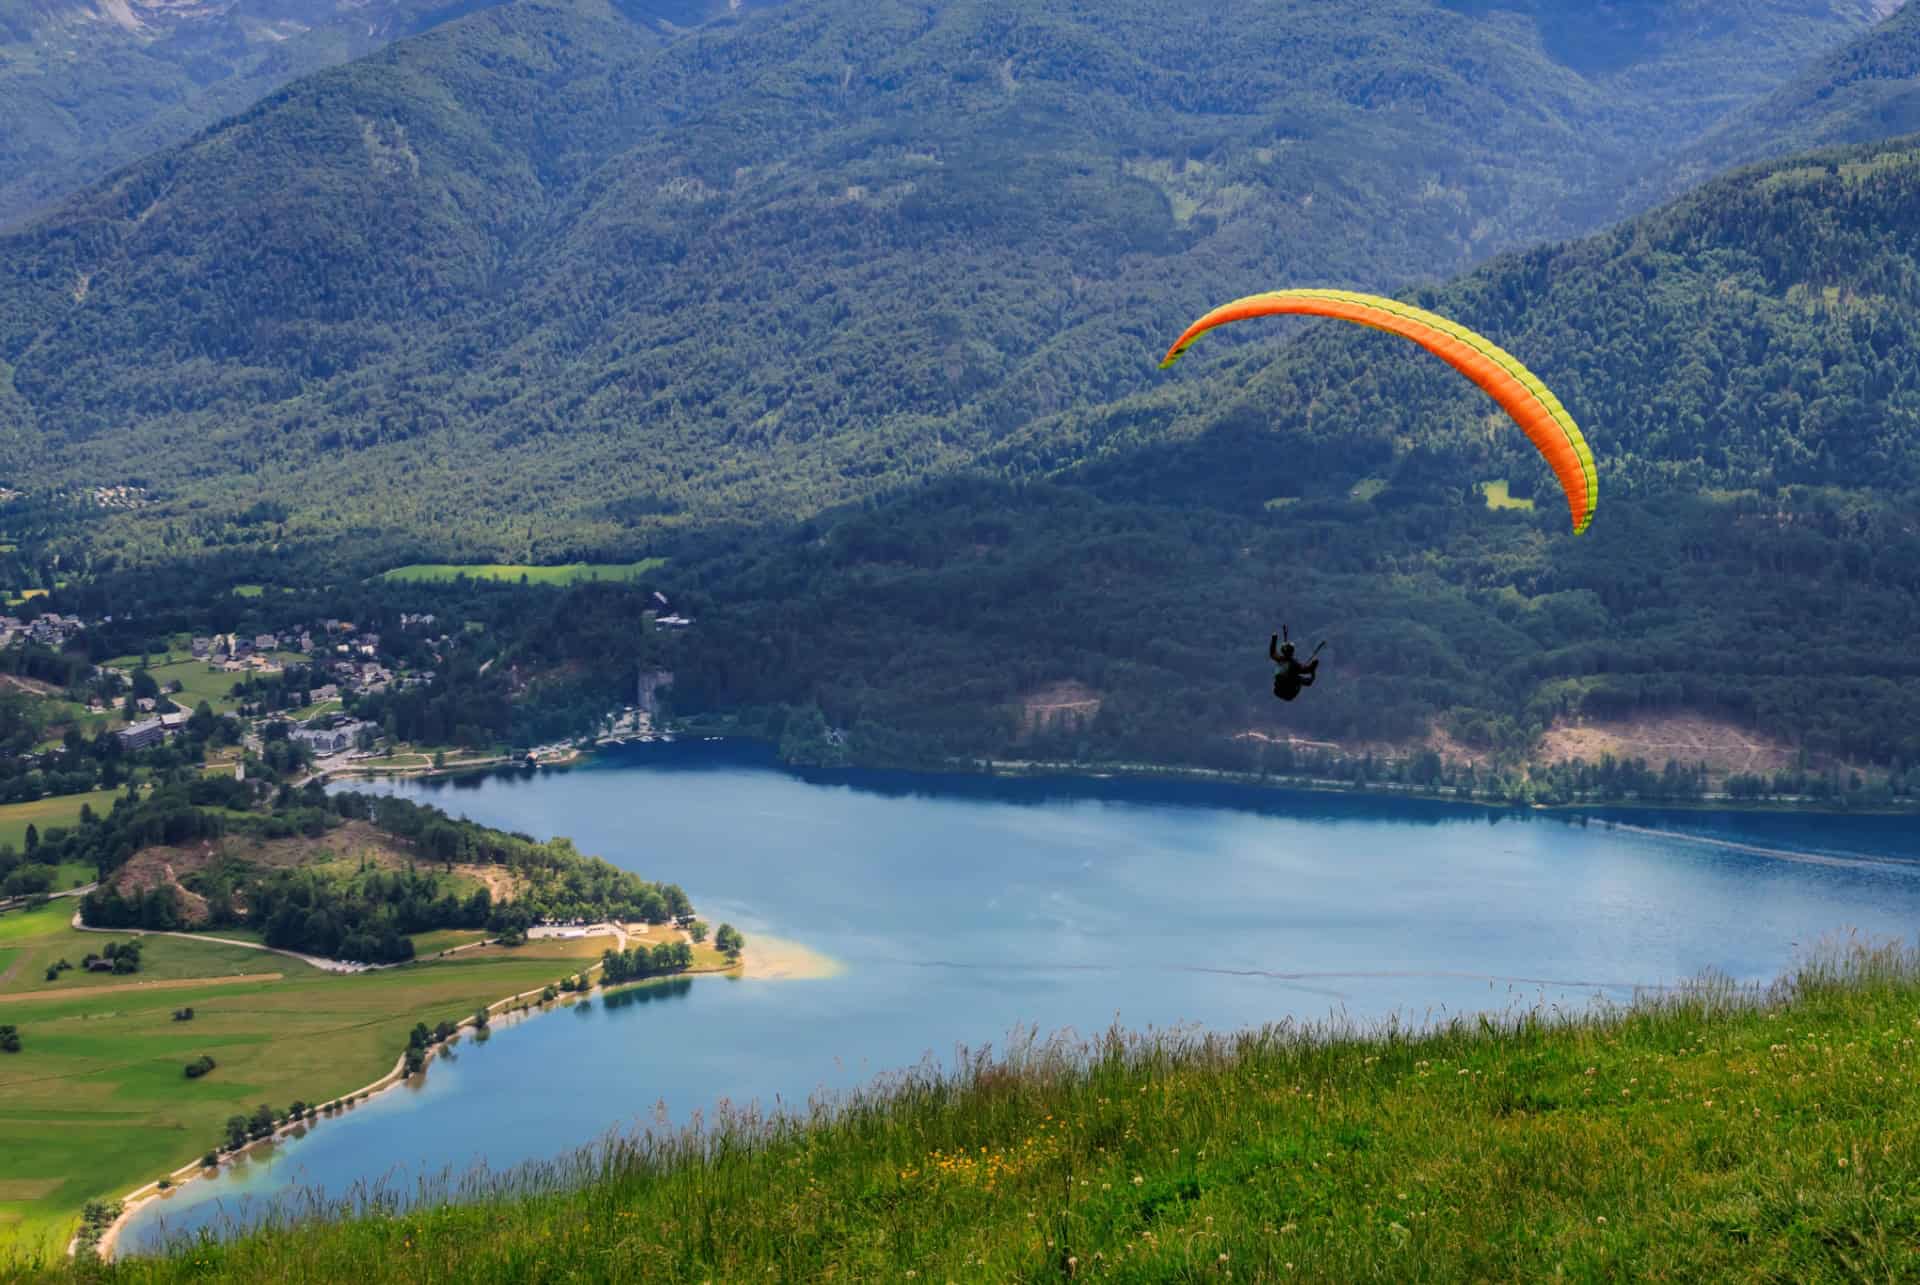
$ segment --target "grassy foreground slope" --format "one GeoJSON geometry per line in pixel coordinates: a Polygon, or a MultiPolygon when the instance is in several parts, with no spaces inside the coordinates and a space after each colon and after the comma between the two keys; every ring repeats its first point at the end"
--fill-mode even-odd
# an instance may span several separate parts
{"type": "Polygon", "coordinates": [[[264,1232],[232,1244],[100,1270],[53,1265],[27,1278],[128,1281],[604,1279],[611,1261],[630,1279],[1035,1279],[1071,1276],[1122,1280],[1299,1279],[1885,1279],[1910,1275],[1920,1257],[1920,1091],[1916,1085],[1920,959],[1907,951],[1859,949],[1756,994],[1712,986],[1610,1017],[1556,1025],[1515,1017],[1416,1037],[1394,1032],[1326,1039],[1292,1028],[1204,1041],[1107,1039],[1091,1046],[1032,1046],[973,1062],[954,1079],[916,1073],[846,1104],[839,1118],[771,1130],[741,1117],[719,1122],[702,1159],[685,1142],[620,1147],[574,1171],[556,1166],[540,1191],[467,1207],[264,1232]]]}

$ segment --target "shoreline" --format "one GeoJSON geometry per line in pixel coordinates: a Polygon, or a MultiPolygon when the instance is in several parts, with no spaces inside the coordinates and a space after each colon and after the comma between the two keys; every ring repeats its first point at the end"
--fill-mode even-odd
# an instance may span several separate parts
{"type": "MultiPolygon", "coordinates": [[[[190,1183],[218,1176],[230,1163],[264,1146],[302,1135],[324,1119],[336,1118],[404,1084],[410,1077],[405,1073],[406,1054],[401,1053],[390,1071],[366,1085],[331,1099],[344,1105],[341,1110],[279,1125],[268,1136],[252,1140],[230,1152],[221,1152],[219,1163],[209,1168],[195,1159],[121,1197],[121,1210],[92,1248],[103,1263],[111,1260],[120,1238],[135,1215],[147,1205],[186,1189],[190,1183]],[[165,1191],[158,1187],[161,1180],[171,1184],[165,1191]]],[[[615,989],[646,985],[671,978],[735,974],[747,977],[749,964],[756,959],[771,963],[773,970],[763,975],[765,980],[788,980],[833,975],[840,967],[827,957],[798,944],[768,937],[762,950],[754,950],[755,937],[742,952],[739,962],[719,967],[696,967],[665,975],[616,984],[615,989]],[[805,971],[820,968],[822,960],[829,971],[805,971]]],[[[589,991],[569,993],[550,1001],[539,999],[553,982],[487,1003],[488,1019],[535,1008],[564,1007],[595,990],[610,989],[596,981],[589,991]],[[536,996],[535,1005],[524,1002],[536,996]]],[[[478,1029],[472,1015],[457,1022],[453,1038],[425,1049],[422,1072],[453,1039],[478,1029]]],[[[68,1240],[67,1257],[76,1258],[82,1249],[78,1231],[68,1240]]],[[[590,975],[604,966],[595,961],[573,973],[590,975]]],[[[614,937],[624,949],[627,934],[617,931],[601,935],[614,937]]]]}
{"type": "MultiPolygon", "coordinates": [[[[1022,760],[967,756],[950,759],[940,768],[866,763],[834,765],[828,770],[865,770],[927,775],[953,775],[1026,778],[1056,775],[1087,780],[1129,779],[1226,784],[1317,793],[1374,794],[1506,811],[1587,812],[1598,810],[1641,811],[1703,811],[1851,816],[1905,816],[1920,813],[1920,799],[1840,806],[1809,798],[1779,797],[1585,800],[1519,803],[1463,792],[1457,787],[1430,788],[1397,782],[1376,781],[1360,782],[1304,775],[1292,776],[1148,762],[1083,762],[1071,760],[1022,760]]],[[[430,779],[484,773],[512,767],[567,768],[595,761],[609,745],[575,749],[564,758],[525,763],[501,755],[437,767],[369,767],[347,764],[318,768],[309,779],[430,779]]],[[[770,738],[737,730],[711,731],[699,728],[674,728],[670,733],[688,740],[736,740],[771,746],[770,738]]],[[[781,762],[778,766],[789,771],[816,770],[828,765],[781,762]]]]}

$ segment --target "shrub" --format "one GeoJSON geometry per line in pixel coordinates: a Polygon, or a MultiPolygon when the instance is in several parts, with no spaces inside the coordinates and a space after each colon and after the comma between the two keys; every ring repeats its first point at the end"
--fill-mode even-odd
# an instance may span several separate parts
{"type": "Polygon", "coordinates": [[[216,1064],[210,1056],[204,1055],[185,1065],[185,1074],[187,1078],[198,1078],[213,1070],[216,1064]]]}
{"type": "Polygon", "coordinates": [[[17,1026],[10,1024],[0,1026],[0,1051],[15,1053],[21,1051],[21,1039],[17,1026]]]}

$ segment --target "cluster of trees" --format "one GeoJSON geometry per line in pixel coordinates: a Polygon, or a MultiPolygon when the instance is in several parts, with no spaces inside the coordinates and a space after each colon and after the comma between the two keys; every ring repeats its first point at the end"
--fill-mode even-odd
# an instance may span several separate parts
{"type": "Polygon", "coordinates": [[[692,946],[685,942],[661,942],[650,948],[644,945],[629,948],[623,951],[609,950],[603,953],[601,981],[608,985],[684,970],[693,964],[692,946]]]}
{"type": "Polygon", "coordinates": [[[141,947],[139,941],[133,940],[123,943],[109,942],[99,956],[90,952],[83,957],[82,968],[90,968],[96,960],[103,959],[111,965],[112,972],[116,974],[129,974],[139,971],[141,964],[141,947]]]}
{"type": "MultiPolygon", "coordinates": [[[[417,1023],[410,1034],[408,1044],[404,1052],[404,1074],[411,1077],[424,1067],[428,1051],[453,1037],[459,1030],[458,1024],[443,1019],[432,1029],[423,1022],[417,1023]]],[[[472,1020],[482,1039],[490,1024],[490,1014],[483,1006],[474,1015],[472,1020]]]]}
{"type": "Polygon", "coordinates": [[[280,1123],[300,1119],[305,1105],[296,1103],[282,1118],[269,1104],[260,1104],[250,1115],[234,1114],[228,1118],[225,1128],[225,1150],[236,1151],[253,1141],[271,1137],[280,1123]]]}
{"type": "Polygon", "coordinates": [[[421,871],[388,871],[372,868],[344,877],[328,877],[312,870],[283,870],[260,873],[245,882],[246,921],[261,927],[268,945],[317,955],[378,963],[400,962],[414,957],[411,934],[446,928],[480,928],[490,921],[492,910],[491,894],[483,887],[462,899],[439,874],[421,871]]]}
{"type": "Polygon", "coordinates": [[[449,868],[456,862],[500,866],[515,875],[520,888],[510,907],[500,908],[527,921],[574,919],[591,921],[612,920],[665,923],[692,910],[685,893],[676,885],[650,882],[605,861],[580,854],[568,838],[537,841],[526,835],[499,831],[450,816],[440,809],[399,798],[343,792],[324,797],[339,816],[369,821],[383,831],[410,841],[423,859],[442,862],[449,868]]]}
{"type": "Polygon", "coordinates": [[[215,1068],[215,1060],[209,1055],[204,1054],[185,1065],[184,1072],[186,1078],[193,1079],[200,1078],[215,1068]]]}
{"type": "Polygon", "coordinates": [[[191,873],[183,882],[206,903],[201,921],[215,927],[244,923],[260,928],[269,946],[331,957],[386,964],[413,958],[412,935],[446,928],[485,928],[514,940],[545,918],[663,922],[691,912],[685,893],[675,885],[653,883],[603,861],[583,856],[564,838],[544,842],[483,827],[407,800],[345,792],[329,796],[317,783],[272,792],[267,811],[257,807],[265,786],[224,777],[167,781],[145,798],[122,797],[105,818],[87,813],[77,831],[51,830],[39,846],[56,848],[62,860],[85,859],[99,870],[103,883],[80,901],[89,926],[167,929],[182,926],[185,910],[177,892],[169,887],[123,888],[111,876],[141,847],[246,832],[266,837],[321,835],[349,820],[367,821],[412,849],[417,863],[401,871],[366,865],[347,874],[308,869],[256,869],[230,859],[191,873]],[[521,895],[497,905],[486,887],[458,892],[451,872],[456,861],[497,866],[512,874],[521,895]]]}
{"type": "Polygon", "coordinates": [[[1684,765],[1673,759],[1667,760],[1663,769],[1655,770],[1642,758],[1619,760],[1605,753],[1597,764],[1568,760],[1533,770],[1530,778],[1535,799],[1544,803],[1625,800],[1683,801],[1700,799],[1708,790],[1709,775],[1706,763],[1684,765]]]}

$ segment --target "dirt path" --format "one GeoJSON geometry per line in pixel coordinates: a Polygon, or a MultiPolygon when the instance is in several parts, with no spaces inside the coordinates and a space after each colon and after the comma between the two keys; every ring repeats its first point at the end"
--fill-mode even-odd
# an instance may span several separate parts
{"type": "Polygon", "coordinates": [[[92,987],[70,987],[63,989],[48,989],[0,995],[0,1003],[52,998],[72,998],[131,991],[152,990],[172,990],[281,980],[285,974],[278,972],[252,974],[243,974],[224,977],[160,980],[92,987]]]}

